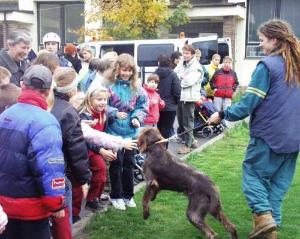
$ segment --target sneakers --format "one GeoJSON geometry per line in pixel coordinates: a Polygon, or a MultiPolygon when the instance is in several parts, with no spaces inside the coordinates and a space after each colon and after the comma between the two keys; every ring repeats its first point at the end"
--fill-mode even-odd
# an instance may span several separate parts
{"type": "Polygon", "coordinates": [[[136,206],[136,202],[135,204],[134,198],[130,198],[132,199],[124,199],[124,202],[127,207],[130,207],[135,208],[136,206]]]}
{"type": "Polygon", "coordinates": [[[186,154],[192,151],[192,149],[186,146],[182,146],[178,149],[177,153],[180,154],[186,154]]]}
{"type": "Polygon", "coordinates": [[[114,208],[120,210],[126,210],[125,204],[123,199],[111,199],[111,202],[114,208]]]}
{"type": "Polygon", "coordinates": [[[195,139],[191,145],[191,148],[194,149],[196,149],[198,147],[197,143],[198,145],[198,141],[196,140],[195,139]]]}

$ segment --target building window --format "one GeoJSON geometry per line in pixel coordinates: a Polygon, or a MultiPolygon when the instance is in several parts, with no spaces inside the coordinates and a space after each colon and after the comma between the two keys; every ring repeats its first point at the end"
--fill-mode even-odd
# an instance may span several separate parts
{"type": "Polygon", "coordinates": [[[259,40],[257,34],[257,30],[260,25],[261,24],[269,19],[278,18],[289,22],[298,38],[300,35],[300,25],[299,27],[300,15],[298,14],[298,10],[300,7],[300,0],[267,0],[269,1],[261,0],[249,0],[247,9],[248,13],[247,20],[248,21],[247,28],[246,54],[246,57],[250,58],[254,58],[264,56],[259,46],[259,40]]]}
{"type": "Polygon", "coordinates": [[[78,43],[80,39],[80,36],[72,32],[84,26],[84,18],[83,14],[84,10],[84,3],[75,1],[74,2],[54,3],[46,2],[48,3],[38,3],[37,7],[38,11],[38,31],[39,43],[42,47],[42,39],[44,35],[48,32],[56,32],[61,38],[61,42],[63,46],[66,43],[78,43]]]}
{"type": "Polygon", "coordinates": [[[169,34],[169,37],[177,38],[178,37],[180,32],[184,32],[185,33],[185,37],[196,37],[208,35],[210,36],[212,35],[216,35],[219,37],[223,37],[223,22],[218,22],[202,21],[192,20],[190,23],[172,28],[169,34]]]}

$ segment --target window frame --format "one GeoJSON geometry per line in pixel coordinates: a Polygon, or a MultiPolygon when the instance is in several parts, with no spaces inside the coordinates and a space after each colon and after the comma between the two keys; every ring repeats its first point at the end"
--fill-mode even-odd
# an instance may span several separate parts
{"type": "MultiPolygon", "coordinates": [[[[253,0],[248,0],[247,3],[247,9],[246,26],[246,30],[245,47],[245,58],[248,59],[261,59],[263,56],[264,55],[260,56],[256,55],[257,56],[251,56],[247,54],[247,50],[248,46],[259,46],[259,42],[255,42],[249,41],[249,23],[250,5],[250,1],[252,1],[253,0]]],[[[281,16],[281,4],[283,0],[275,0],[275,18],[282,19],[281,16]]]]}
{"type": "Polygon", "coordinates": [[[65,16],[66,18],[65,10],[65,6],[68,5],[82,4],[84,8],[84,2],[79,0],[80,1],[61,1],[63,2],[49,1],[37,2],[37,30],[38,36],[37,40],[38,48],[44,47],[42,43],[42,39],[41,32],[40,27],[41,29],[41,23],[40,16],[41,18],[40,7],[42,5],[48,4],[51,5],[59,5],[61,18],[59,22],[59,33],[58,33],[61,39],[61,44],[60,49],[66,42],[66,21],[65,16]]]}

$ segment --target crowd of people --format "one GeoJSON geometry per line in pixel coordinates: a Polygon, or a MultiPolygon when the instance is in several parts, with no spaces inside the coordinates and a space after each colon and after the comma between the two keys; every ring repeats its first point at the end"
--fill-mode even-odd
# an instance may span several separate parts
{"type": "MultiPolygon", "coordinates": [[[[4,231],[1,238],[71,238],[71,225],[79,220],[82,203],[86,199],[85,207],[89,210],[100,212],[103,208],[103,200],[109,199],[115,209],[124,210],[128,207],[135,207],[133,171],[134,167],[134,157],[137,152],[136,138],[141,128],[148,127],[157,127],[164,138],[169,138],[176,134],[179,141],[184,144],[178,149],[178,154],[185,154],[198,146],[193,134],[195,103],[204,100],[213,102],[218,112],[209,119],[209,123],[218,123],[222,119],[235,121],[255,112],[255,116],[251,121],[251,139],[255,148],[248,151],[243,167],[244,173],[243,181],[244,191],[250,207],[255,214],[254,236],[259,233],[257,227],[261,227],[261,221],[272,224],[272,230],[281,224],[280,205],[293,177],[289,170],[294,171],[295,163],[299,149],[299,136],[295,136],[295,143],[283,144],[282,137],[290,138],[290,132],[295,132],[298,117],[281,134],[263,132],[262,129],[273,129],[267,125],[261,125],[265,116],[276,127],[280,117],[275,118],[269,102],[262,101],[270,93],[275,100],[299,98],[299,89],[295,87],[287,88],[286,82],[292,85],[299,83],[298,79],[293,81],[294,72],[289,69],[285,71],[281,48],[285,49],[285,45],[278,49],[265,42],[270,39],[282,40],[268,32],[268,25],[264,25],[259,31],[263,47],[268,50],[266,54],[276,53],[276,57],[265,58],[258,65],[245,97],[238,105],[230,107],[233,95],[239,83],[232,65],[233,60],[228,55],[222,59],[219,54],[213,54],[210,66],[200,65],[201,51],[190,45],[185,45],[180,52],[175,52],[170,56],[161,53],[158,59],[158,67],[147,79],[144,85],[139,82],[138,69],[132,55],[109,52],[100,59],[94,57],[91,47],[85,46],[78,49],[72,44],[65,44],[64,54],[60,54],[61,42],[60,37],[55,33],[47,33],[43,38],[44,49],[29,59],[28,54],[31,49],[31,37],[26,33],[19,30],[8,35],[7,48],[0,51],[0,152],[1,156],[0,171],[0,207],[0,232],[4,231]],[[275,162],[266,179],[262,172],[271,165],[270,158],[275,162]],[[109,198],[104,193],[108,177],[110,182],[109,198]],[[257,160],[258,154],[262,154],[262,150],[270,153],[262,158],[263,162],[257,160]],[[279,86],[287,90],[278,97],[277,92],[279,86]],[[173,128],[177,116],[178,130],[173,128]],[[276,178],[286,178],[284,182],[278,182],[276,178]],[[253,161],[257,161],[258,168],[253,168],[253,161]],[[274,191],[271,196],[266,184],[274,191]],[[260,194],[253,192],[261,190],[260,194]],[[50,230],[49,218],[52,226],[50,230]]],[[[292,69],[296,70],[300,67],[290,62],[292,69]]],[[[284,112],[279,114],[284,116],[289,109],[285,108],[284,112]]],[[[279,106],[285,103],[277,102],[279,106]]]]}

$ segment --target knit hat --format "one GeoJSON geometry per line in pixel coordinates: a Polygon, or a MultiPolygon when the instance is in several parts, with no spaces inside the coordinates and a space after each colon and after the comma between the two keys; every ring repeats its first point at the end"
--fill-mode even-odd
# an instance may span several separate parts
{"type": "Polygon", "coordinates": [[[76,46],[75,45],[71,43],[67,43],[64,48],[65,55],[66,54],[71,55],[75,52],[77,51],[76,46]]]}
{"type": "Polygon", "coordinates": [[[58,92],[65,93],[71,92],[74,88],[76,88],[78,83],[77,76],[77,75],[74,69],[69,67],[58,67],[54,72],[53,76],[54,86],[54,87],[58,92]]]}
{"type": "Polygon", "coordinates": [[[26,70],[22,78],[24,84],[28,86],[30,86],[37,89],[50,89],[52,84],[52,74],[50,70],[46,67],[42,65],[33,65],[26,70]]]}

